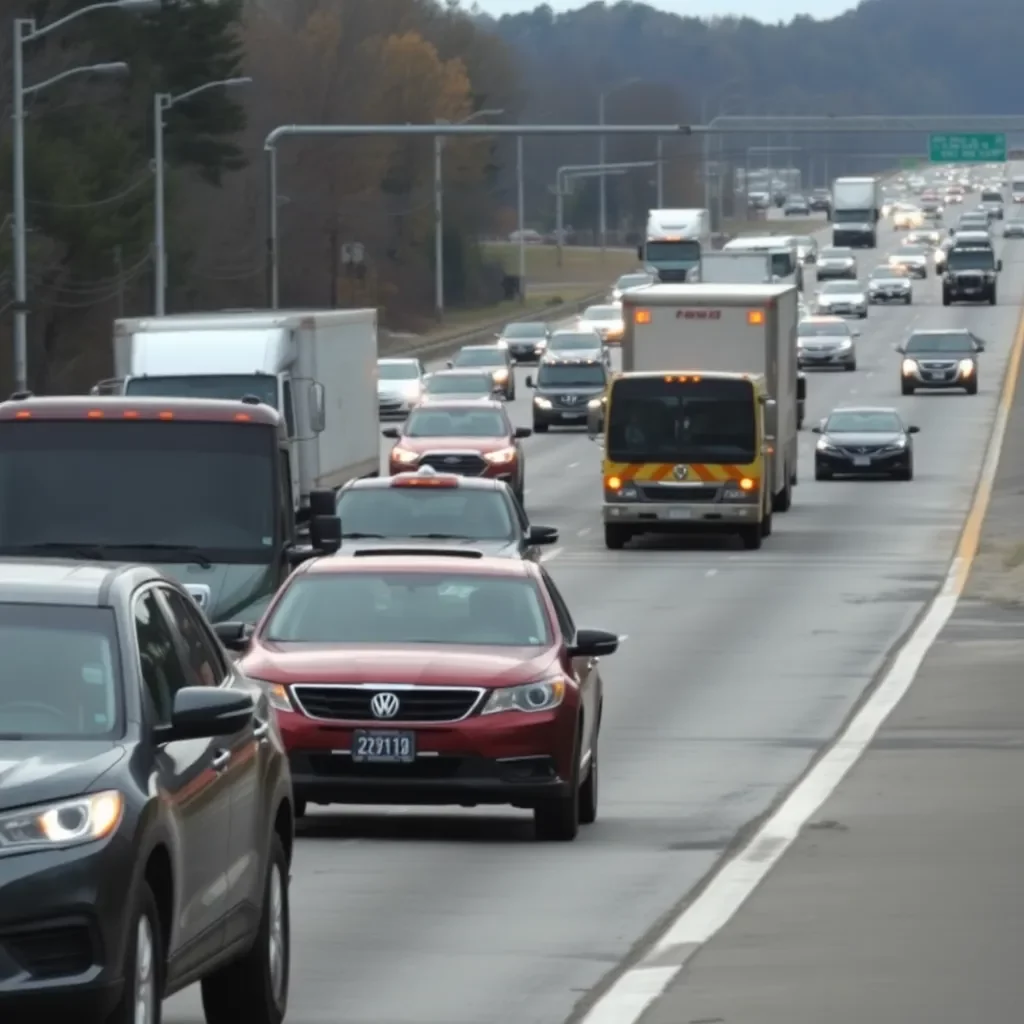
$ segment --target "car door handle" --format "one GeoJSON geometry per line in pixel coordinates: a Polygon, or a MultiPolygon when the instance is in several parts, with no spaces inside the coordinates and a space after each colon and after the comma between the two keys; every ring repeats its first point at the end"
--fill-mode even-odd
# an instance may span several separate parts
{"type": "Polygon", "coordinates": [[[269,722],[264,721],[254,727],[253,732],[253,737],[262,740],[268,737],[269,731],[269,722]]]}
{"type": "Polygon", "coordinates": [[[222,750],[214,757],[211,763],[211,767],[215,772],[219,772],[225,769],[228,765],[231,759],[231,752],[228,750],[222,750]]]}

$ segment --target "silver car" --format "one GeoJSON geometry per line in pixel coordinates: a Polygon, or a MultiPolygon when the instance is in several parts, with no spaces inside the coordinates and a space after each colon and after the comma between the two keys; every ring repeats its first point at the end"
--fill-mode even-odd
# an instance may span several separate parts
{"type": "Polygon", "coordinates": [[[565,330],[555,331],[550,338],[547,354],[549,360],[567,359],[601,361],[610,366],[610,357],[598,333],[590,328],[583,330],[565,330]]]}
{"type": "Polygon", "coordinates": [[[591,329],[595,331],[604,343],[617,343],[621,341],[624,330],[624,324],[621,304],[608,304],[610,305],[592,306],[584,310],[579,319],[578,325],[579,329],[591,329]]]}
{"type": "Polygon", "coordinates": [[[647,272],[636,272],[622,275],[616,282],[609,295],[609,301],[613,303],[620,302],[625,291],[634,288],[647,286],[656,282],[656,276],[647,272]]]}
{"type": "Polygon", "coordinates": [[[1014,217],[1005,221],[1002,230],[1002,236],[1007,239],[1012,238],[1017,239],[1024,238],[1024,218],[1014,217]]]}
{"type": "Polygon", "coordinates": [[[899,268],[890,265],[876,267],[868,277],[868,296],[870,304],[879,304],[893,302],[898,302],[909,305],[913,300],[913,288],[912,283],[906,272],[899,268]]]}
{"type": "Polygon", "coordinates": [[[831,279],[857,279],[857,261],[853,250],[847,247],[829,247],[821,250],[818,255],[816,266],[816,273],[819,281],[831,279]]]}
{"type": "Polygon", "coordinates": [[[859,281],[829,281],[822,285],[816,296],[816,312],[820,315],[847,316],[867,318],[869,304],[866,288],[859,281]]]}
{"type": "Polygon", "coordinates": [[[798,348],[798,365],[799,369],[816,368],[838,368],[848,371],[856,370],[857,363],[855,340],[860,334],[840,317],[818,316],[805,319],[798,324],[797,344],[798,348]]]}
{"type": "Polygon", "coordinates": [[[912,276],[919,279],[924,279],[928,277],[928,269],[930,254],[929,248],[924,246],[904,246],[889,256],[890,265],[903,268],[912,276]]]}
{"type": "Polygon", "coordinates": [[[378,382],[377,386],[379,415],[382,420],[391,419],[404,419],[412,408],[419,402],[422,396],[424,372],[423,367],[418,359],[410,358],[383,358],[378,360],[378,382]]]}

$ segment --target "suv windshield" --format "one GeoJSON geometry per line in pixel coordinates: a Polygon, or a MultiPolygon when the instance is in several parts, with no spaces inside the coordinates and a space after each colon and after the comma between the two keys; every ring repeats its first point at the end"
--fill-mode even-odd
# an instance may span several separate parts
{"type": "Polygon", "coordinates": [[[270,641],[285,643],[383,645],[414,645],[536,647],[551,643],[546,612],[533,580],[489,575],[418,571],[365,573],[359,572],[311,573],[293,580],[272,612],[262,634],[270,641]]]}
{"type": "Polygon", "coordinates": [[[971,335],[965,332],[951,332],[947,333],[921,334],[911,335],[905,346],[905,354],[924,353],[972,354],[975,350],[971,335]]]}
{"type": "Polygon", "coordinates": [[[412,438],[447,437],[465,437],[496,438],[508,436],[509,432],[504,416],[500,411],[492,409],[443,409],[427,407],[414,410],[410,415],[402,431],[403,435],[412,438]]]}
{"type": "Polygon", "coordinates": [[[94,739],[119,735],[121,715],[120,667],[115,617],[109,608],[37,604],[0,604],[0,644],[4,653],[0,665],[0,740],[29,738],[66,739],[94,739]]]}
{"type": "Polygon", "coordinates": [[[506,501],[497,490],[468,488],[355,487],[338,494],[337,510],[343,526],[343,537],[418,538],[458,537],[478,541],[510,540],[513,535],[513,524],[506,501]]]}
{"type": "Polygon", "coordinates": [[[951,271],[968,270],[976,270],[993,271],[995,267],[995,256],[994,251],[991,247],[981,246],[963,246],[955,245],[949,251],[947,257],[947,269],[951,271]]]}
{"type": "Polygon", "coordinates": [[[686,381],[665,381],[661,378],[623,378],[614,383],[608,425],[607,459],[621,463],[636,462],[746,464],[755,460],[757,448],[756,402],[751,381],[706,378],[686,381]]]}
{"type": "Polygon", "coordinates": [[[987,190],[982,192],[980,201],[984,203],[1003,203],[1003,198],[1002,193],[998,191],[989,191],[987,190]]]}
{"type": "Polygon", "coordinates": [[[540,388],[563,387],[603,387],[606,382],[605,368],[600,363],[542,363],[538,370],[537,384],[540,388]]]}
{"type": "Polygon", "coordinates": [[[426,378],[424,385],[425,393],[432,395],[442,394],[459,395],[473,395],[490,396],[494,390],[494,380],[490,374],[460,373],[447,374],[440,372],[426,378]]]}
{"type": "Polygon", "coordinates": [[[455,356],[454,365],[458,367],[491,367],[504,366],[506,362],[505,350],[498,348],[464,348],[455,356]]]}
{"type": "Polygon", "coordinates": [[[882,411],[845,411],[833,413],[828,419],[824,430],[829,433],[873,433],[877,432],[894,433],[902,432],[902,425],[898,417],[893,413],[882,411]]]}
{"type": "Polygon", "coordinates": [[[549,343],[549,351],[580,351],[597,349],[601,347],[601,339],[594,333],[582,333],[580,334],[554,334],[549,343]]]}

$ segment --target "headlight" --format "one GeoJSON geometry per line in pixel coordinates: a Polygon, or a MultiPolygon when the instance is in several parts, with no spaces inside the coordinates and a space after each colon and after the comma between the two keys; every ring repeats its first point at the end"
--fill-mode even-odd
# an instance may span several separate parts
{"type": "Polygon", "coordinates": [[[539,396],[535,396],[533,400],[535,406],[542,409],[549,409],[552,407],[552,403],[549,399],[539,396]]]}
{"type": "Polygon", "coordinates": [[[258,684],[265,690],[270,704],[276,710],[290,712],[297,710],[291,700],[288,689],[281,684],[248,676],[250,680],[258,684]]]}
{"type": "Polygon", "coordinates": [[[62,801],[18,810],[0,815],[0,850],[20,850],[39,847],[61,847],[89,842],[104,838],[116,830],[123,816],[123,797],[118,791],[104,791],[62,801]]]}
{"type": "Polygon", "coordinates": [[[503,382],[507,380],[509,375],[507,369],[501,368],[503,369],[498,369],[493,372],[493,379],[498,382],[503,382]]]}
{"type": "Polygon", "coordinates": [[[397,462],[404,464],[411,464],[417,462],[420,458],[420,454],[416,452],[396,446],[390,453],[390,458],[397,462]]]}
{"type": "Polygon", "coordinates": [[[853,343],[852,340],[847,338],[842,340],[838,346],[839,350],[844,351],[852,348],[853,343]]]}
{"type": "Polygon", "coordinates": [[[902,363],[902,373],[905,375],[911,375],[917,372],[918,367],[916,361],[912,359],[904,359],[902,363]]]}
{"type": "Polygon", "coordinates": [[[562,704],[566,690],[566,682],[562,677],[557,676],[550,679],[518,686],[504,687],[492,691],[480,714],[485,715],[511,711],[518,711],[531,713],[552,710],[562,704]]]}
{"type": "Polygon", "coordinates": [[[508,349],[508,343],[505,338],[500,338],[496,340],[496,346],[503,349],[508,349]]]}
{"type": "Polygon", "coordinates": [[[970,359],[962,359],[959,363],[959,371],[962,376],[969,376],[974,370],[974,362],[970,359]]]}
{"type": "Polygon", "coordinates": [[[590,400],[588,403],[588,408],[593,409],[601,408],[606,403],[606,396],[602,396],[590,400]]]}
{"type": "Polygon", "coordinates": [[[818,451],[826,452],[827,451],[837,451],[836,446],[826,439],[822,438],[817,443],[816,447],[818,451]]]}
{"type": "Polygon", "coordinates": [[[515,448],[510,446],[494,452],[484,453],[483,456],[489,463],[497,465],[509,463],[515,460],[517,453],[515,448]]]}

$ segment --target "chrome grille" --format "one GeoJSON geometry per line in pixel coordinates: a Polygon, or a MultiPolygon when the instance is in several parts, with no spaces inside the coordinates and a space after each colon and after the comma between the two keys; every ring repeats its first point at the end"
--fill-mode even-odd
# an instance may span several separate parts
{"type": "Polygon", "coordinates": [[[441,472],[451,473],[459,475],[474,476],[482,475],[487,470],[487,462],[480,455],[473,453],[452,453],[437,452],[424,454],[419,464],[429,466],[441,472]]]}
{"type": "Polygon", "coordinates": [[[304,713],[311,718],[342,721],[393,723],[398,722],[457,722],[468,716],[476,707],[485,691],[475,687],[418,686],[400,685],[328,685],[300,684],[292,687],[292,695],[304,713]],[[398,712],[390,718],[382,719],[374,715],[370,705],[374,695],[382,692],[391,693],[399,699],[398,712]]]}

